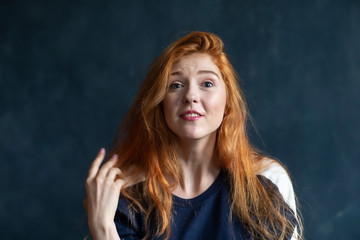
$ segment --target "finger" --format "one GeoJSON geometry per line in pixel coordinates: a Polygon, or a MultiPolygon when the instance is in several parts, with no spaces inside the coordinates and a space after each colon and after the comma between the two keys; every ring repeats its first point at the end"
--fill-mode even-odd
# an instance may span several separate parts
{"type": "Polygon", "coordinates": [[[125,184],[125,181],[124,180],[119,178],[120,179],[117,179],[114,183],[115,189],[118,191],[119,195],[122,188],[125,184]]]}
{"type": "Polygon", "coordinates": [[[120,178],[123,179],[123,175],[121,170],[119,168],[115,167],[114,167],[110,169],[109,170],[107,175],[107,179],[110,181],[114,182],[115,180],[120,178]]]}
{"type": "Polygon", "coordinates": [[[104,158],[105,154],[105,149],[103,148],[101,148],[98,154],[95,159],[92,163],[89,170],[88,174],[88,178],[95,177],[96,175],[99,170],[100,165],[104,158]]]}
{"type": "Polygon", "coordinates": [[[107,176],[109,169],[111,169],[116,163],[118,158],[117,154],[114,154],[111,159],[102,166],[98,172],[96,178],[99,179],[103,179],[107,176]]]}

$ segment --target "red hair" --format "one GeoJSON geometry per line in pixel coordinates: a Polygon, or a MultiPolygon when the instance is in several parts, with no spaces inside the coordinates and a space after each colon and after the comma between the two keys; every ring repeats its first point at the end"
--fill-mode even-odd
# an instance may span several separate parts
{"type": "Polygon", "coordinates": [[[167,239],[170,235],[170,231],[172,196],[171,192],[174,186],[170,186],[166,179],[169,175],[178,185],[182,180],[182,174],[176,151],[176,138],[165,122],[162,103],[167,90],[169,74],[172,67],[181,57],[194,53],[204,53],[209,55],[220,70],[226,86],[227,96],[224,119],[218,130],[215,152],[221,167],[227,170],[229,174],[231,187],[232,214],[241,219],[253,236],[263,239],[284,239],[294,231],[294,226],[281,212],[281,202],[274,191],[265,190],[255,174],[261,169],[261,156],[249,142],[246,132],[247,114],[246,102],[238,84],[238,77],[223,49],[223,43],[219,37],[213,34],[204,32],[193,32],[171,44],[152,64],[131,108],[119,129],[111,154],[117,153],[120,157],[119,167],[133,176],[142,176],[143,186],[141,193],[130,191],[134,188],[123,188],[122,193],[143,211],[146,217],[146,227],[149,231],[150,220],[155,221],[155,225],[151,226],[157,235],[164,235],[167,239]]]}

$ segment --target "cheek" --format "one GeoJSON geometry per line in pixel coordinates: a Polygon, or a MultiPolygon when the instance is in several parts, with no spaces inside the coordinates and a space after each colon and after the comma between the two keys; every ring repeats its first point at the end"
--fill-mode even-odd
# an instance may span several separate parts
{"type": "Polygon", "coordinates": [[[164,115],[167,126],[170,127],[173,120],[174,120],[174,116],[176,111],[176,99],[174,96],[170,95],[166,95],[163,100],[163,104],[162,102],[163,107],[164,115]]]}
{"type": "Polygon", "coordinates": [[[221,94],[208,98],[208,107],[213,109],[213,113],[217,116],[221,117],[222,119],[225,110],[226,102],[226,95],[225,94],[221,94]]]}
{"type": "Polygon", "coordinates": [[[173,101],[171,97],[167,95],[166,95],[164,99],[163,100],[163,106],[165,117],[167,114],[168,116],[171,111],[172,109],[173,108],[169,107],[173,105],[173,101]]]}

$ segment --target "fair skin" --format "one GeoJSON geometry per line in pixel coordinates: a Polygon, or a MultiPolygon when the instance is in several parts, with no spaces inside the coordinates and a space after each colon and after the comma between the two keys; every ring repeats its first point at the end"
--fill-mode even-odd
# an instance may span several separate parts
{"type": "MultiPolygon", "coordinates": [[[[185,199],[196,197],[207,189],[214,181],[219,173],[220,169],[213,156],[216,138],[216,132],[221,124],[224,114],[226,102],[226,88],[219,69],[208,54],[196,53],[182,57],[179,62],[175,63],[170,72],[168,90],[163,101],[164,112],[167,125],[178,137],[179,145],[178,152],[183,174],[184,184],[177,186],[173,191],[174,195],[185,199]]],[[[93,239],[119,239],[113,219],[115,214],[121,189],[126,181],[120,169],[116,167],[117,156],[114,156],[100,168],[106,151],[102,149],[91,165],[86,183],[86,196],[84,203],[87,212],[89,228],[93,239]]]]}
{"type": "Polygon", "coordinates": [[[183,172],[184,184],[175,188],[173,194],[183,198],[192,198],[199,195],[210,186],[217,176],[220,170],[213,155],[216,138],[216,132],[222,121],[224,114],[226,102],[226,88],[220,71],[209,55],[200,53],[195,53],[181,58],[179,62],[175,63],[170,72],[169,85],[169,89],[163,101],[164,112],[167,125],[178,136],[179,142],[179,151],[178,153],[183,172]]]}
{"type": "Polygon", "coordinates": [[[114,219],[121,188],[124,186],[125,182],[122,178],[121,170],[115,167],[117,160],[117,155],[114,156],[100,168],[100,166],[105,156],[105,150],[101,149],[97,156],[91,165],[85,185],[86,191],[86,196],[84,203],[88,218],[88,224],[92,239],[97,240],[105,239],[118,240],[120,239],[113,220],[114,219]]]}

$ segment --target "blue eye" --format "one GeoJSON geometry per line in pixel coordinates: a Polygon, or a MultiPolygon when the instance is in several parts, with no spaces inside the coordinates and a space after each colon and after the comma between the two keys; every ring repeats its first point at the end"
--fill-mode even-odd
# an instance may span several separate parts
{"type": "Polygon", "coordinates": [[[213,86],[213,83],[211,82],[207,82],[209,81],[203,83],[203,85],[204,87],[209,88],[213,86]]]}
{"type": "Polygon", "coordinates": [[[178,83],[172,83],[174,84],[170,84],[169,88],[171,89],[175,89],[183,87],[182,86],[182,84],[178,83]]]}

